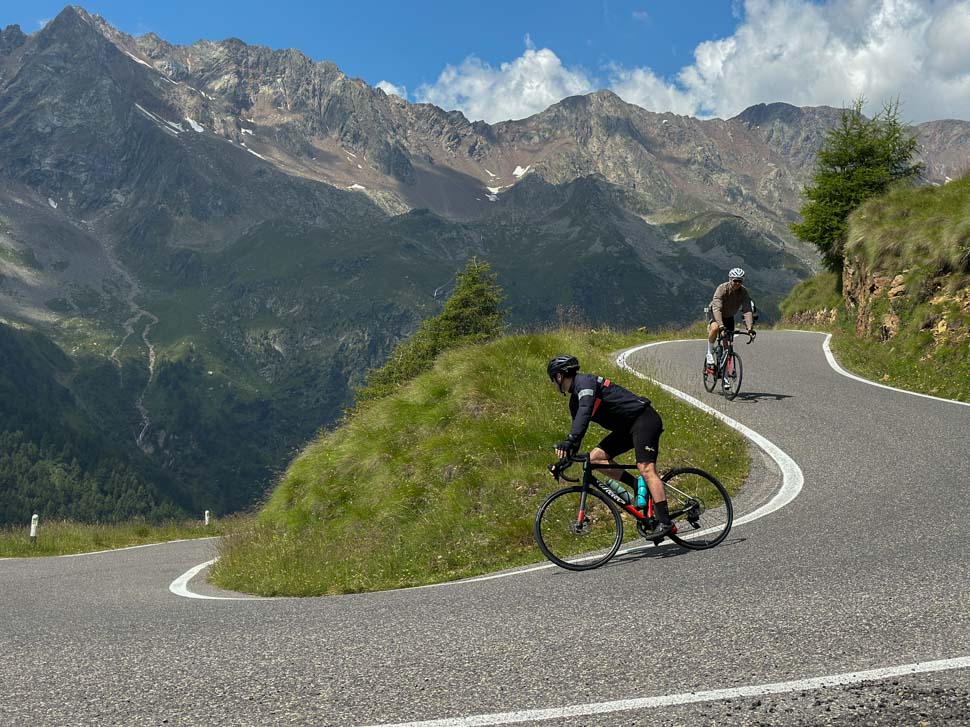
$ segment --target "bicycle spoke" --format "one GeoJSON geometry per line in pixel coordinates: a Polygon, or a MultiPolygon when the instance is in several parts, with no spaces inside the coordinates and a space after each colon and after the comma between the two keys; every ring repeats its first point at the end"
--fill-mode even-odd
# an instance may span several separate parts
{"type": "Polygon", "coordinates": [[[591,490],[586,496],[585,507],[581,510],[581,487],[563,489],[550,497],[539,510],[535,525],[535,535],[540,548],[549,559],[562,567],[574,570],[585,570],[602,565],[614,555],[622,540],[622,524],[619,512],[597,493],[591,490]]]}
{"type": "Polygon", "coordinates": [[[712,364],[707,364],[705,360],[703,379],[704,387],[707,392],[712,392],[717,382],[717,372],[716,365],[712,364]]]}
{"type": "Polygon", "coordinates": [[[719,482],[709,474],[695,468],[684,468],[667,473],[663,477],[667,494],[669,512],[678,529],[677,535],[672,538],[687,548],[700,549],[712,547],[722,541],[729,531],[733,520],[733,506],[727,493],[719,482]]]}
{"type": "Polygon", "coordinates": [[[740,390],[742,378],[742,366],[740,357],[732,351],[729,355],[726,367],[725,366],[724,382],[728,385],[725,389],[725,394],[729,400],[733,400],[738,394],[740,390]]]}

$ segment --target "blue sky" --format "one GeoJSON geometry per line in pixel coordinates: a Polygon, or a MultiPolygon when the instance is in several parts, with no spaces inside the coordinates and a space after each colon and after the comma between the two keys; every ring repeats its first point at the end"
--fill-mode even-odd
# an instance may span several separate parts
{"type": "MultiPolygon", "coordinates": [[[[130,35],[154,32],[177,45],[236,36],[247,43],[298,49],[317,60],[332,60],[346,73],[415,101],[426,101],[492,122],[532,115],[565,96],[609,87],[628,101],[651,109],[705,117],[734,115],[753,103],[783,101],[800,105],[843,105],[862,94],[877,108],[899,95],[907,121],[947,117],[970,118],[970,54],[964,51],[970,32],[970,0],[594,0],[459,2],[392,2],[387,0],[327,2],[226,0],[152,2],[92,0],[81,5],[130,35]]],[[[49,0],[5,0],[0,8],[0,25],[17,24],[32,33],[64,7],[49,0]]]]}
{"type": "MultiPolygon", "coordinates": [[[[522,54],[527,34],[537,46],[554,48],[566,65],[581,65],[593,72],[603,64],[650,65],[662,73],[674,73],[691,60],[694,47],[703,40],[731,34],[736,24],[731,1],[703,0],[639,0],[574,0],[544,1],[502,0],[484,3],[373,0],[353,2],[307,2],[280,0],[271,3],[237,0],[144,2],[115,0],[90,0],[78,4],[129,34],[138,35],[151,31],[176,44],[187,44],[199,39],[218,40],[230,37],[275,48],[297,48],[316,60],[332,60],[347,73],[373,84],[386,79],[411,88],[434,81],[447,63],[458,64],[471,54],[496,65],[522,54]]],[[[3,0],[0,23],[18,23],[25,32],[33,32],[63,9],[65,3],[46,0],[3,0]]]]}

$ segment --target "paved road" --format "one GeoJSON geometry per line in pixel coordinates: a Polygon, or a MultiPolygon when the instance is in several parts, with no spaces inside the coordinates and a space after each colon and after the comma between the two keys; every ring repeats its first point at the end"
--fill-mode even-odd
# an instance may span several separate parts
{"type": "MultiPolygon", "coordinates": [[[[547,568],[490,580],[395,592],[315,599],[193,600],[171,594],[170,582],[215,554],[212,541],[187,542],[80,557],[0,561],[0,724],[371,725],[513,712],[511,718],[557,725],[787,725],[854,724],[970,725],[970,576],[968,456],[969,407],[923,399],[870,386],[838,375],[825,362],[820,334],[766,331],[753,346],[740,346],[746,368],[742,396],[732,403],[702,391],[698,342],[664,344],[631,355],[634,365],[688,392],[766,436],[798,462],[805,476],[802,494],[781,510],[735,529],[724,545],[703,554],[659,547],[618,558],[605,568],[584,575],[547,568]],[[657,707],[646,698],[792,682],[820,677],[963,657],[965,667],[756,697],[739,691],[711,701],[657,707]]],[[[780,484],[778,468],[757,454],[755,493],[780,484]]],[[[198,576],[189,585],[196,592],[215,594],[198,576]]]]}

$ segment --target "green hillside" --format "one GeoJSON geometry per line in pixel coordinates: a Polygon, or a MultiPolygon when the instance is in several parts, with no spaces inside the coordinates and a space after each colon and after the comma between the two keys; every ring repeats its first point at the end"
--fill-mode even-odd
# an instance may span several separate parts
{"type": "Polygon", "coordinates": [[[863,376],[898,387],[970,402],[970,201],[970,174],[940,187],[899,188],[866,203],[850,216],[844,273],[839,294],[837,275],[825,274],[796,287],[781,306],[786,318],[804,323],[811,312],[826,308],[835,310],[832,345],[840,361],[863,376]]]}
{"type": "MultiPolygon", "coordinates": [[[[604,332],[563,332],[503,337],[490,343],[456,349],[437,358],[434,368],[387,397],[362,403],[345,425],[318,438],[296,458],[267,502],[255,531],[226,538],[211,579],[222,587],[265,595],[312,595],[380,590],[456,579],[541,559],[532,539],[532,521],[539,503],[557,486],[544,469],[554,458],[551,446],[569,431],[568,401],[550,385],[544,367],[550,356],[568,350],[580,358],[584,369],[601,373],[650,397],[664,419],[665,433],[661,445],[660,469],[689,463],[716,472],[732,490],[739,487],[747,473],[746,447],[738,434],[613,364],[610,352],[644,341],[642,336],[604,332]]],[[[594,445],[604,433],[593,425],[583,445],[594,445]]]]}
{"type": "Polygon", "coordinates": [[[34,512],[46,520],[69,517],[80,520],[111,522],[131,518],[167,518],[184,513],[181,500],[166,476],[121,443],[111,421],[100,414],[118,403],[118,372],[109,371],[110,385],[100,388],[95,385],[101,375],[102,361],[73,360],[41,333],[19,330],[0,323],[0,456],[0,524],[28,522],[34,512]],[[75,392],[87,391],[96,405],[89,406],[75,392]]]}

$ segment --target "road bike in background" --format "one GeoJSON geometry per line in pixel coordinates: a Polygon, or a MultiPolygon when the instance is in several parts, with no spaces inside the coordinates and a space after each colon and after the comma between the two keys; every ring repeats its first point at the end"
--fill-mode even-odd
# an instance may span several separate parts
{"type": "Polygon", "coordinates": [[[735,399],[740,390],[743,372],[741,358],[733,348],[733,338],[738,335],[748,335],[747,345],[754,341],[756,331],[748,331],[727,330],[722,328],[719,332],[716,346],[713,354],[714,364],[704,363],[704,386],[707,392],[713,392],[721,380],[724,395],[730,400],[735,399]]]}

